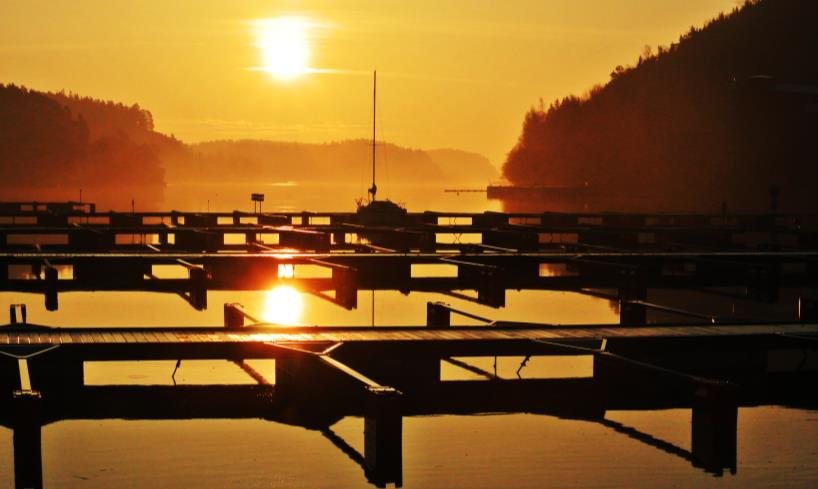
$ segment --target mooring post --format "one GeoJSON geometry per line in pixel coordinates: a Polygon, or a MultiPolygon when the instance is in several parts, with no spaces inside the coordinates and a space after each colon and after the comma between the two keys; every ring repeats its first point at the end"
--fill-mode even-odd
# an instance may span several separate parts
{"type": "Polygon", "coordinates": [[[754,279],[747,287],[746,294],[749,298],[760,301],[769,303],[773,303],[777,301],[779,296],[779,289],[780,273],[778,264],[768,264],[770,265],[761,266],[756,269],[754,279]]]}
{"type": "Polygon", "coordinates": [[[398,486],[402,485],[402,435],[401,392],[392,387],[367,387],[366,398],[364,439],[364,454],[367,477],[376,484],[394,483],[398,486]]]}
{"type": "Polygon", "coordinates": [[[45,277],[44,285],[45,303],[46,310],[50,311],[54,311],[58,310],[58,292],[57,288],[58,280],[58,274],[57,269],[51,266],[46,266],[44,271],[45,277]]]}
{"type": "Polygon", "coordinates": [[[647,298],[647,289],[644,287],[638,287],[628,286],[628,287],[619,287],[620,324],[642,325],[647,323],[647,308],[642,304],[632,302],[635,301],[645,301],[647,298]]]}
{"type": "Polygon", "coordinates": [[[347,309],[353,309],[357,308],[358,283],[358,273],[357,269],[345,267],[334,267],[332,270],[332,277],[336,294],[336,300],[338,304],[347,309]]]}
{"type": "Polygon", "coordinates": [[[26,304],[10,304],[9,308],[9,312],[10,318],[9,320],[10,324],[14,324],[18,323],[17,311],[20,310],[20,323],[25,324],[27,323],[27,315],[26,304]]]}
{"type": "Polygon", "coordinates": [[[489,274],[486,285],[477,290],[478,295],[477,299],[478,303],[490,306],[496,308],[505,307],[505,294],[506,290],[502,284],[498,282],[498,278],[496,274],[489,274]]]}
{"type": "Polygon", "coordinates": [[[207,309],[207,271],[202,267],[193,267],[189,269],[190,302],[196,310],[203,310],[207,309]]]}
{"type": "Polygon", "coordinates": [[[224,303],[224,327],[228,329],[239,329],[244,327],[244,321],[245,317],[243,313],[240,309],[241,304],[235,303],[224,303]]]}
{"type": "Polygon", "coordinates": [[[426,315],[426,327],[433,329],[439,329],[451,327],[451,312],[447,304],[440,302],[427,302],[426,315]]]}
{"type": "Polygon", "coordinates": [[[797,306],[797,319],[802,322],[814,321],[818,321],[818,301],[811,299],[799,296],[797,306]]]}
{"type": "Polygon", "coordinates": [[[43,488],[42,473],[41,427],[42,398],[39,392],[31,390],[19,390],[14,393],[13,402],[14,406],[13,431],[13,447],[15,488],[34,488],[39,489],[43,488]]]}
{"type": "Polygon", "coordinates": [[[737,393],[734,385],[726,383],[699,384],[694,394],[692,414],[691,450],[695,465],[717,471],[728,467],[734,472],[736,465],[737,428],[737,393]]]}

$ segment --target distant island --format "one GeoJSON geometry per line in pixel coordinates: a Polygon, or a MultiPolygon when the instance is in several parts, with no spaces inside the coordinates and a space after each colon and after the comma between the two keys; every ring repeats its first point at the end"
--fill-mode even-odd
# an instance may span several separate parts
{"type": "Polygon", "coordinates": [[[569,96],[531,109],[525,118],[522,134],[503,165],[503,176],[514,185],[580,189],[594,197],[589,204],[599,210],[663,210],[718,211],[723,205],[731,211],[765,211],[773,207],[780,211],[818,211],[818,11],[818,2],[811,0],[763,0],[749,2],[682,35],[678,42],[654,50],[647,45],[633,66],[615,66],[606,85],[593,87],[585,96],[569,96]]]}
{"type": "MultiPolygon", "coordinates": [[[[189,144],[155,130],[152,113],[136,105],[129,105],[61,92],[47,93],[12,85],[0,85],[0,200],[58,200],[77,199],[80,187],[90,191],[101,208],[128,209],[131,197],[137,199],[142,209],[159,207],[168,184],[275,182],[344,183],[368,182],[371,157],[371,142],[363,139],[316,144],[254,140],[215,141],[189,144]]],[[[499,176],[495,167],[482,155],[454,149],[419,150],[378,141],[379,171],[393,182],[443,185],[447,183],[483,185],[499,176]]]]}

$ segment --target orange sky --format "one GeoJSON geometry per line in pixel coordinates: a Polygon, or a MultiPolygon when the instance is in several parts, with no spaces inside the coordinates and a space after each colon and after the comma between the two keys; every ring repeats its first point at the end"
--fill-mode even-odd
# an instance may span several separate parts
{"type": "Polygon", "coordinates": [[[69,91],[130,104],[136,102],[152,111],[158,129],[189,142],[228,138],[263,138],[312,142],[371,137],[371,69],[379,69],[378,138],[419,148],[451,147],[480,152],[499,165],[517,139],[525,111],[542,97],[547,102],[567,94],[584,92],[595,83],[604,82],[615,65],[634,62],[646,45],[668,44],[689,28],[737,5],[735,0],[520,0],[348,1],[174,0],[128,2],[117,0],[4,0],[0,14],[0,82],[22,84],[34,89],[69,91]],[[266,63],[257,38],[258,20],[292,15],[303,20],[310,68],[335,72],[306,73],[283,81],[257,69],[266,63]]]}

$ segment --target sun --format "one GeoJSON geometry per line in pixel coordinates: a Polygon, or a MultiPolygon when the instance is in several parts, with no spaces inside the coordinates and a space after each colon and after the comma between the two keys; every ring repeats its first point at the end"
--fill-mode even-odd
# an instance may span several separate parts
{"type": "Polygon", "coordinates": [[[310,53],[308,41],[308,31],[309,25],[304,18],[287,16],[261,20],[257,25],[257,45],[260,49],[262,65],[261,69],[269,73],[277,79],[288,80],[304,75],[308,70],[310,53]]]}

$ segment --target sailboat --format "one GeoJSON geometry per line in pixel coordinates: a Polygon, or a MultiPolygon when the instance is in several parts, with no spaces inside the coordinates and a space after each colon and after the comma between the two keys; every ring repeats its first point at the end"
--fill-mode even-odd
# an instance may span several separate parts
{"type": "Polygon", "coordinates": [[[377,71],[373,71],[373,117],[372,148],[372,184],[368,191],[368,202],[365,204],[359,200],[356,214],[358,219],[358,223],[364,225],[400,225],[405,222],[407,215],[406,209],[398,204],[388,199],[382,200],[377,200],[376,196],[377,192],[376,177],[376,106],[377,84],[377,71]]]}

